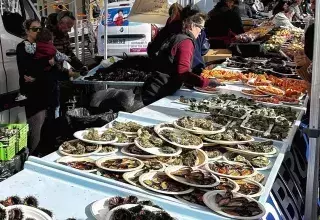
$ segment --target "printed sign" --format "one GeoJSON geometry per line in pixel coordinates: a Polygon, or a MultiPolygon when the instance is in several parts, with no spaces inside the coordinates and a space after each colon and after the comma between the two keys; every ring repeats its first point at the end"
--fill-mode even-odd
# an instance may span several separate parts
{"type": "Polygon", "coordinates": [[[109,27],[116,26],[128,26],[129,24],[129,22],[127,18],[130,12],[131,7],[125,7],[121,8],[116,8],[108,9],[108,25],[109,27]]]}

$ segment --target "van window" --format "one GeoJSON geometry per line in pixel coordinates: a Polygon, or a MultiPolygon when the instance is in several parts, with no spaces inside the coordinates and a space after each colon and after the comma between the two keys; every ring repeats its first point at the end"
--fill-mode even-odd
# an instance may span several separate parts
{"type": "Polygon", "coordinates": [[[3,23],[5,28],[7,32],[12,34],[18,37],[23,37],[25,33],[24,30],[23,26],[23,22],[27,19],[31,18],[35,18],[35,13],[32,9],[31,5],[30,5],[28,0],[4,0],[3,2],[2,0],[1,14],[3,23]]]}

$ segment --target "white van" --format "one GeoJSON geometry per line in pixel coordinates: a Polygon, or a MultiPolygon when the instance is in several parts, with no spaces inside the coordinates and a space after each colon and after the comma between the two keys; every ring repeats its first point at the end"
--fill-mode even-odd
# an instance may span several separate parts
{"type": "MultiPolygon", "coordinates": [[[[158,32],[158,28],[160,25],[149,24],[145,23],[130,22],[127,18],[133,5],[134,1],[119,1],[117,2],[109,3],[108,6],[108,44],[107,48],[108,52],[108,56],[112,56],[135,55],[147,55],[147,48],[148,44],[158,32]]],[[[97,38],[98,56],[104,56],[104,48],[105,50],[104,39],[105,24],[104,17],[104,11],[102,11],[100,20],[98,25],[97,32],[97,38]]]]}
{"type": "Polygon", "coordinates": [[[24,108],[21,107],[14,101],[19,91],[19,76],[16,58],[16,47],[23,39],[23,22],[28,18],[40,18],[30,0],[12,0],[7,4],[1,4],[0,31],[0,104],[0,124],[7,123],[15,123],[25,121],[25,117],[24,108]]]}

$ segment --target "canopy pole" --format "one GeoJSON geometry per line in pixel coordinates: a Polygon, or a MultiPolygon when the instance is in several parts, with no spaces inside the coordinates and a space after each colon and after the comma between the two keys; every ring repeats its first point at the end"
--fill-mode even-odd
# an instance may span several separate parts
{"type": "MultiPolygon", "coordinates": [[[[305,206],[305,215],[304,219],[318,219],[317,211],[319,191],[318,192],[319,182],[319,152],[320,154],[319,138],[311,137],[309,139],[309,157],[307,175],[306,197],[305,206]]],[[[316,5],[315,16],[315,24],[314,49],[312,78],[310,106],[310,120],[309,129],[319,129],[319,106],[320,84],[320,63],[320,47],[318,46],[320,43],[320,33],[319,35],[320,27],[319,28],[320,20],[320,6],[319,1],[316,5]]]]}
{"type": "Polygon", "coordinates": [[[73,10],[74,16],[76,20],[75,19],[74,31],[75,45],[76,55],[78,59],[79,57],[79,46],[78,31],[78,23],[77,8],[77,1],[74,1],[73,4],[73,10]]]}
{"type": "Polygon", "coordinates": [[[108,47],[108,0],[104,0],[104,6],[105,22],[105,27],[104,42],[104,59],[106,60],[108,56],[107,45],[108,47]]]}

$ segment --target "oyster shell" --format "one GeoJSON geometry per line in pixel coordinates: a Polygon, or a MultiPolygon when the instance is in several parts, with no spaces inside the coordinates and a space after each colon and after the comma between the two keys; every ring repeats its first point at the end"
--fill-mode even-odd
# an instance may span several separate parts
{"type": "Polygon", "coordinates": [[[128,122],[121,122],[115,121],[113,124],[113,128],[115,128],[117,130],[125,132],[137,132],[141,127],[142,129],[142,125],[139,124],[135,122],[130,121],[128,122]]]}

